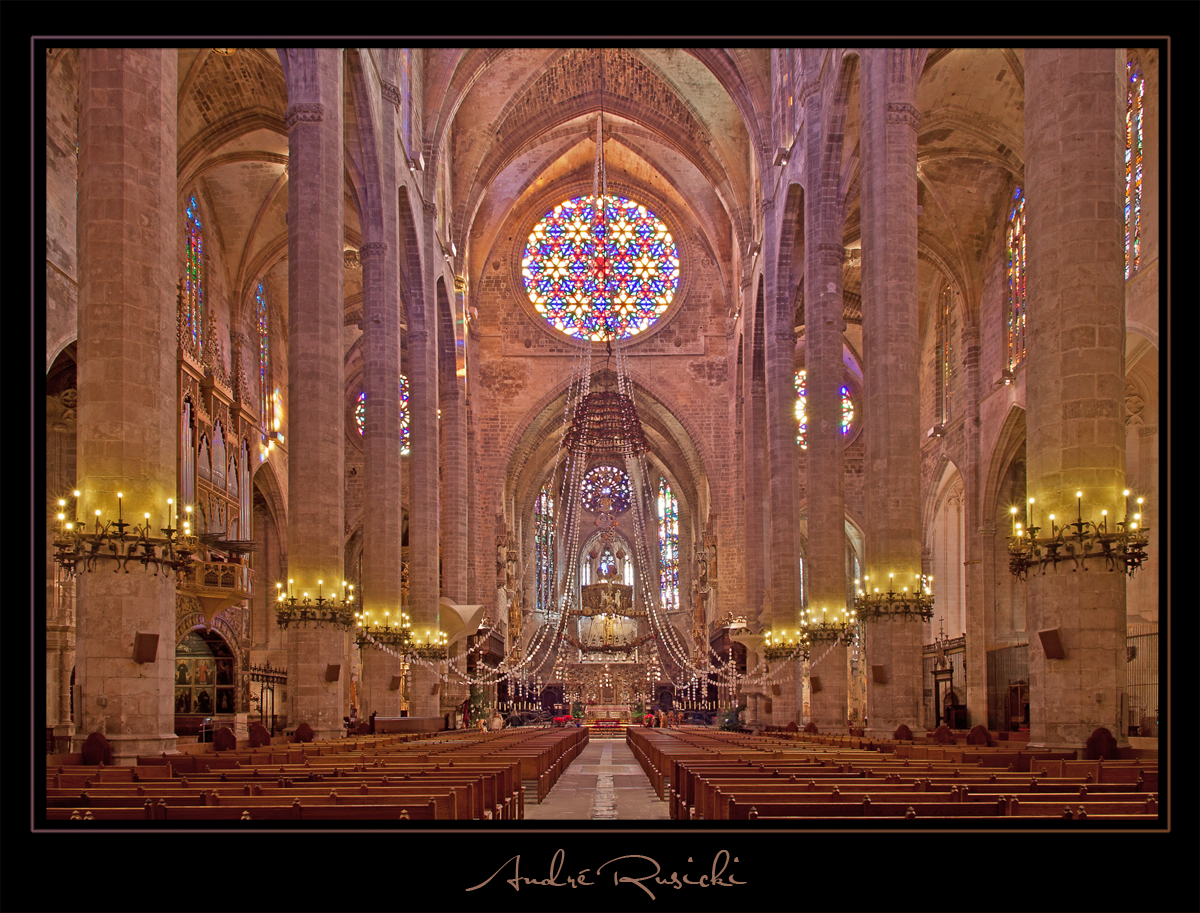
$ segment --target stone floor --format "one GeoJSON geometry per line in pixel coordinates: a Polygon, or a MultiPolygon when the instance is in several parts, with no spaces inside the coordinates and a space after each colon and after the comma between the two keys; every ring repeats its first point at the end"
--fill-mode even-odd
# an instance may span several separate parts
{"type": "Polygon", "coordinates": [[[538,804],[535,796],[526,796],[524,820],[669,820],[668,804],[658,799],[649,781],[623,739],[592,738],[582,753],[571,763],[542,803],[538,804]]]}

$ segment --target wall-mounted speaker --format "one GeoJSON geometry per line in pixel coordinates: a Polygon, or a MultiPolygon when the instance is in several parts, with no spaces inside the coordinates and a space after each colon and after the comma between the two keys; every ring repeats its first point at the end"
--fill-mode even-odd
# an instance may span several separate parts
{"type": "Polygon", "coordinates": [[[1056,628],[1039,631],[1038,634],[1041,641],[1045,657],[1048,659],[1065,659],[1065,651],[1061,634],[1061,629],[1056,628]]]}
{"type": "Polygon", "coordinates": [[[391,681],[388,689],[394,691],[400,690],[403,682],[403,676],[392,676],[391,681]]]}
{"type": "Polygon", "coordinates": [[[773,704],[772,699],[768,698],[764,700],[763,712],[768,714],[772,713],[773,708],[773,704]]]}
{"type": "Polygon", "coordinates": [[[156,658],[159,634],[150,632],[136,632],[134,641],[133,660],[139,664],[152,663],[156,662],[156,658]]]}
{"type": "Polygon", "coordinates": [[[877,684],[886,684],[887,680],[886,667],[883,665],[872,665],[871,669],[872,669],[873,682],[877,684]]]}
{"type": "Polygon", "coordinates": [[[775,696],[779,696],[782,694],[782,690],[781,685],[777,684],[772,684],[772,694],[775,696]]]}
{"type": "Polygon", "coordinates": [[[440,690],[440,682],[435,682],[432,686],[430,692],[431,695],[435,695],[439,694],[440,690]]]}
{"type": "Polygon", "coordinates": [[[332,683],[338,681],[340,677],[340,664],[327,664],[325,675],[325,680],[332,683]]]}
{"type": "Polygon", "coordinates": [[[821,681],[819,676],[810,676],[810,692],[813,694],[819,693],[822,689],[821,681]]]}

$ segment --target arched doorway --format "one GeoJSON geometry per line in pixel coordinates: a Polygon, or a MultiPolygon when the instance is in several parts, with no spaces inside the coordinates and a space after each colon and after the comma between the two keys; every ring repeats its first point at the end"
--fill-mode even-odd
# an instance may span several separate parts
{"type": "Polygon", "coordinates": [[[181,736],[198,734],[210,728],[204,722],[223,718],[233,721],[236,707],[236,669],[233,651],[219,632],[195,629],[185,635],[176,648],[175,661],[175,734],[181,736]]]}

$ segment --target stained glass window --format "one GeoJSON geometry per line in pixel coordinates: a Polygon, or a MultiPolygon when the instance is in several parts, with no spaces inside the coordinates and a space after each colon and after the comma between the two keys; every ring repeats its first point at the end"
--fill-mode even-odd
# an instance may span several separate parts
{"type": "MultiPolygon", "coordinates": [[[[401,454],[407,456],[410,452],[410,418],[409,395],[410,390],[408,378],[401,373],[399,387],[401,424],[400,428],[401,454]]],[[[360,435],[365,435],[365,390],[359,394],[356,404],[355,413],[356,426],[360,435]]]]}
{"type": "Polygon", "coordinates": [[[1142,73],[1131,60],[1127,65],[1128,83],[1126,129],[1125,173],[1126,190],[1125,201],[1125,274],[1128,279],[1139,268],[1141,243],[1140,230],[1143,168],[1143,135],[1145,79],[1142,73]]]}
{"type": "Polygon", "coordinates": [[[567,200],[548,212],[534,227],[524,251],[522,266],[525,289],[537,311],[555,328],[578,339],[600,340],[627,338],[648,329],[667,310],[678,288],[680,262],[677,247],[667,226],[643,205],[623,197],[609,196],[601,207],[591,195],[567,200]]]}
{"type": "Polygon", "coordinates": [[[259,335],[260,399],[260,429],[264,442],[272,429],[273,421],[272,409],[273,399],[271,391],[268,310],[266,292],[261,281],[257,286],[255,298],[258,335],[259,335]]]}
{"type": "Polygon", "coordinates": [[[679,584],[678,577],[679,555],[679,527],[678,502],[666,480],[660,479],[657,507],[660,553],[660,585],[663,610],[669,612],[679,608],[679,584]]]}
{"type": "Polygon", "coordinates": [[[1018,187],[1015,192],[1008,222],[1007,239],[1007,277],[1008,281],[1007,318],[1008,364],[1010,372],[1023,362],[1026,352],[1026,309],[1025,292],[1026,270],[1026,245],[1025,200],[1022,189],[1018,187]]]}
{"type": "Polygon", "coordinates": [[[610,548],[606,547],[601,555],[598,562],[598,570],[601,577],[607,577],[615,573],[617,564],[616,559],[610,548]]]}
{"type": "Polygon", "coordinates": [[[595,467],[588,472],[583,483],[582,503],[585,509],[595,513],[601,510],[600,498],[612,497],[612,513],[621,513],[628,509],[631,503],[631,488],[628,476],[624,471],[614,466],[606,465],[595,467]]]}
{"type": "Polygon", "coordinates": [[[555,565],[554,542],[554,500],[549,484],[543,486],[535,503],[534,524],[537,611],[544,613],[552,609],[554,604],[554,569],[555,565]]]}
{"type": "Polygon", "coordinates": [[[948,284],[943,290],[939,302],[936,354],[937,364],[937,383],[939,414],[938,423],[944,424],[951,418],[951,379],[953,375],[952,312],[952,291],[948,284]]]}
{"type": "Polygon", "coordinates": [[[185,324],[190,334],[193,345],[199,348],[202,343],[202,230],[196,196],[192,194],[189,199],[186,211],[186,237],[187,247],[184,292],[185,324]]]}
{"type": "MultiPolygon", "coordinates": [[[[797,396],[795,410],[798,429],[797,442],[801,449],[807,449],[806,376],[806,370],[800,370],[796,372],[794,384],[797,396]]],[[[848,387],[844,385],[841,387],[842,401],[842,416],[841,429],[843,435],[848,435],[852,428],[854,416],[854,406],[848,387]]]]}

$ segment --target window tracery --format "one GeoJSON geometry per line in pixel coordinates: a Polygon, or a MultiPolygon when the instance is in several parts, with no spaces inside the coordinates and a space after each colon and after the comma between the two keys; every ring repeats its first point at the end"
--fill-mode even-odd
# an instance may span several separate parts
{"type": "Polygon", "coordinates": [[[203,298],[202,293],[202,226],[199,216],[199,207],[195,194],[191,194],[186,209],[186,242],[187,246],[184,285],[184,321],[193,346],[198,351],[202,343],[203,298]]]}
{"type": "Polygon", "coordinates": [[[551,610],[554,604],[554,571],[555,567],[554,516],[554,499],[549,483],[542,487],[535,502],[534,517],[534,533],[536,584],[536,606],[538,612],[545,613],[551,610]]]}
{"type": "Polygon", "coordinates": [[[1010,372],[1024,362],[1026,351],[1026,308],[1025,293],[1026,271],[1026,241],[1025,200],[1022,189],[1018,187],[1015,192],[1008,222],[1007,239],[1007,321],[1008,367],[1010,372]]]}
{"type": "Polygon", "coordinates": [[[1132,60],[1127,63],[1127,88],[1126,139],[1125,162],[1125,278],[1129,278],[1140,267],[1141,237],[1140,233],[1143,165],[1143,136],[1145,80],[1140,68],[1132,60]]]}
{"type": "Polygon", "coordinates": [[[657,503],[657,512],[659,531],[660,559],[660,587],[663,610],[668,613],[679,608],[679,585],[678,576],[679,554],[679,528],[678,501],[665,479],[660,479],[657,503]]]}
{"type": "MultiPolygon", "coordinates": [[[[406,375],[401,374],[399,382],[400,400],[400,430],[401,454],[405,456],[410,455],[410,410],[409,401],[410,385],[406,375]]],[[[356,401],[354,416],[357,429],[360,436],[365,436],[365,406],[366,400],[365,391],[361,391],[356,401]]]]}
{"type": "Polygon", "coordinates": [[[593,514],[601,511],[601,499],[607,497],[612,499],[611,509],[613,513],[622,513],[630,507],[632,494],[629,478],[625,472],[617,467],[608,465],[595,466],[585,476],[582,486],[582,506],[593,514]]]}
{"type": "MultiPolygon", "coordinates": [[[[806,375],[806,371],[802,369],[796,372],[794,383],[797,395],[795,413],[798,429],[797,442],[801,449],[807,450],[806,375]]],[[[854,406],[848,386],[841,386],[842,401],[842,412],[841,429],[843,436],[848,435],[853,427],[854,413],[854,406]]]]}
{"type": "Polygon", "coordinates": [[[534,226],[524,250],[522,268],[525,290],[538,313],[554,328],[578,339],[596,341],[627,338],[648,329],[666,312],[678,288],[680,263],[678,249],[666,224],[638,202],[619,196],[602,197],[603,207],[590,195],[570,199],[554,207],[534,226]]]}

